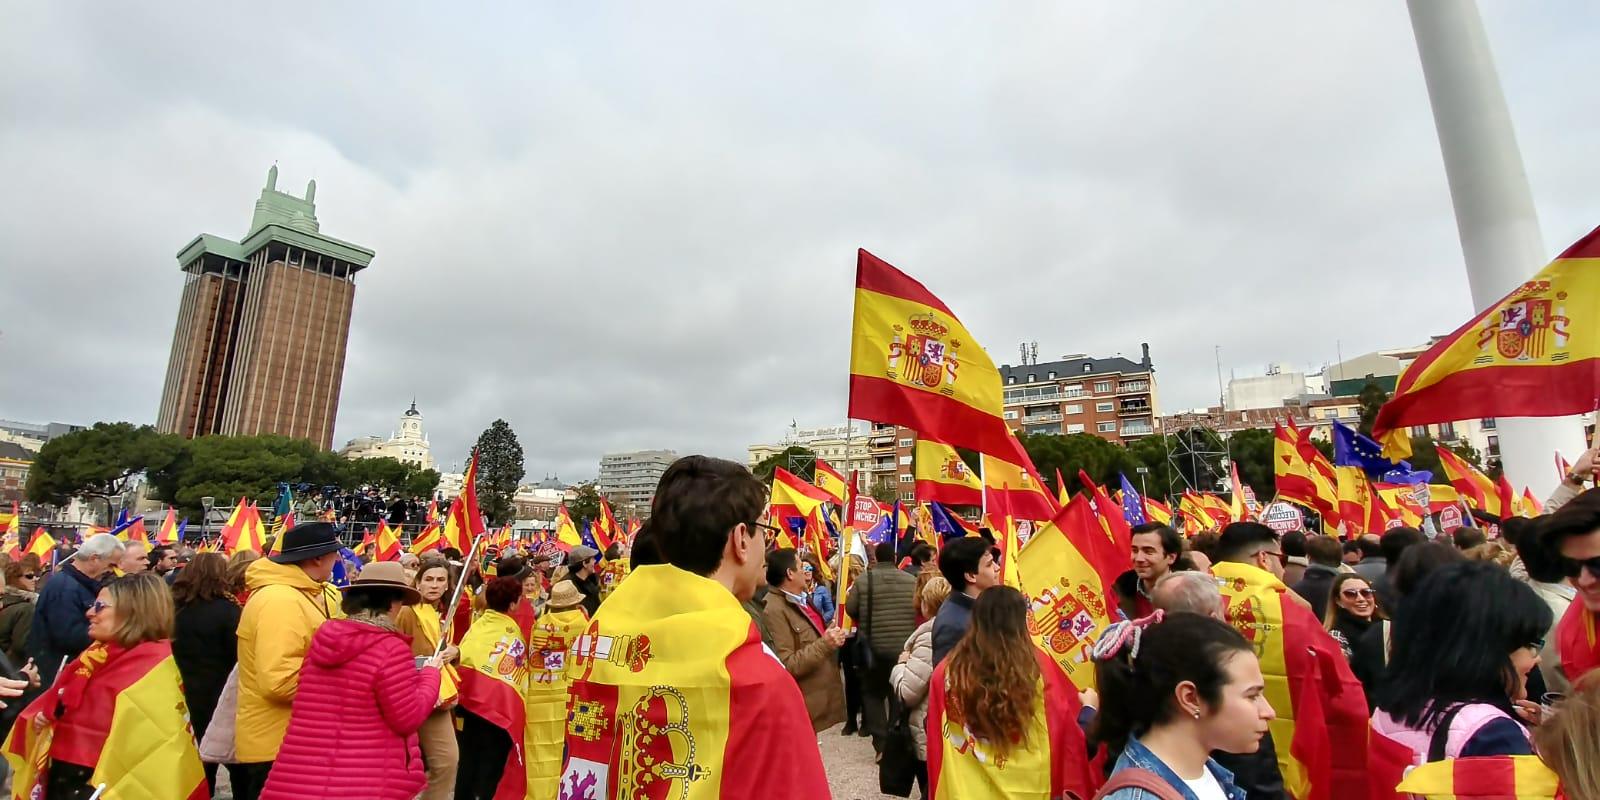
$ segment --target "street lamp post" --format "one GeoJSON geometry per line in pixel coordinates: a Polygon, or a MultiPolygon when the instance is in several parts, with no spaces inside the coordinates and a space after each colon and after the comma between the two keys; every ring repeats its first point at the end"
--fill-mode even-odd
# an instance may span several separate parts
{"type": "Polygon", "coordinates": [[[202,523],[202,541],[209,539],[209,520],[211,512],[215,504],[215,497],[209,496],[201,497],[201,503],[203,508],[202,523]]]}

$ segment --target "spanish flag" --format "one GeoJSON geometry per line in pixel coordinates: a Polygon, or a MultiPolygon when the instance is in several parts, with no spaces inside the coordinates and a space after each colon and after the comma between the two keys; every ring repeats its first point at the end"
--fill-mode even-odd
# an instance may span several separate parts
{"type": "Polygon", "coordinates": [[[437,522],[430,522],[415,538],[409,548],[410,552],[419,555],[430,550],[442,549],[443,545],[442,531],[437,522]]]}
{"type": "Polygon", "coordinates": [[[789,530],[786,520],[794,518],[806,519],[817,508],[830,500],[830,494],[780,467],[775,469],[770,491],[769,503],[772,515],[776,520],[773,526],[789,530]]]}
{"type": "Polygon", "coordinates": [[[1211,568],[1221,590],[1226,618],[1250,643],[1258,656],[1265,681],[1265,695],[1277,715],[1270,725],[1284,786],[1292,797],[1307,800],[1339,800],[1367,794],[1368,720],[1365,695],[1337,644],[1308,609],[1283,597],[1289,588],[1271,574],[1246,563],[1218,562],[1211,568]]]}
{"type": "Polygon", "coordinates": [[[530,636],[523,744],[526,755],[526,798],[557,798],[561,795],[559,783],[562,771],[566,726],[569,678],[566,667],[568,653],[587,627],[589,620],[582,606],[559,611],[547,611],[537,619],[530,636]]]}
{"type": "Polygon", "coordinates": [[[1367,533],[1381,533],[1387,529],[1391,514],[1383,498],[1377,494],[1364,470],[1358,466],[1335,467],[1339,505],[1339,516],[1347,536],[1356,536],[1367,533]]]}
{"type": "Polygon", "coordinates": [[[953,505],[982,506],[984,485],[966,464],[954,448],[947,444],[919,438],[916,442],[914,454],[915,494],[919,501],[930,501],[953,505]]]}
{"type": "Polygon", "coordinates": [[[56,540],[41,526],[36,529],[25,552],[37,555],[43,563],[48,564],[51,551],[56,547],[56,540]]]}
{"type": "Polygon", "coordinates": [[[564,502],[558,509],[555,531],[555,540],[563,550],[568,550],[572,547],[579,546],[584,544],[581,534],[572,519],[564,502]]]}
{"type": "Polygon", "coordinates": [[[1114,567],[1103,570],[1094,567],[1095,558],[1106,560],[1111,547],[1098,525],[1086,499],[1078,497],[1033,536],[1018,557],[1023,592],[1029,599],[1029,629],[1042,651],[1051,657],[1070,681],[1080,690],[1095,687],[1095,670],[1089,653],[1093,644],[1117,613],[1109,602],[1117,573],[1114,567]]]}
{"type": "MultiPolygon", "coordinates": [[[[1375,483],[1373,487],[1374,496],[1388,508],[1391,518],[1399,519],[1402,525],[1420,529],[1424,517],[1431,513],[1431,509],[1421,505],[1416,497],[1416,485],[1401,484],[1375,483]]],[[[1433,491],[1442,487],[1428,487],[1433,491]]]]}
{"type": "Polygon", "coordinates": [[[1559,416],[1593,411],[1600,396],[1600,315],[1594,312],[1600,300],[1600,231],[1598,227],[1568,248],[1540,272],[1428,349],[1403,372],[1390,399],[1378,412],[1371,436],[1384,443],[1384,455],[1393,461],[1410,456],[1407,427],[1478,418],[1559,416]]]}
{"type": "Polygon", "coordinates": [[[1395,789],[1428,800],[1551,800],[1562,796],[1558,776],[1535,755],[1456,758],[1427,763],[1410,770],[1395,789]]]}
{"type": "Polygon", "coordinates": [[[9,515],[0,514],[0,533],[13,536],[13,537],[20,536],[20,515],[18,503],[13,502],[11,511],[9,515]]]}
{"type": "Polygon", "coordinates": [[[1146,495],[1143,500],[1145,516],[1148,521],[1170,526],[1173,521],[1173,512],[1170,506],[1146,495]]]}
{"type": "Polygon", "coordinates": [[[386,521],[380,520],[378,529],[375,539],[375,560],[380,561],[398,560],[401,552],[401,543],[399,533],[388,526],[386,521]]]}
{"type": "Polygon", "coordinates": [[[829,495],[831,504],[843,506],[847,499],[848,485],[845,476],[821,458],[816,458],[813,480],[814,485],[829,495]]]}
{"type": "Polygon", "coordinates": [[[611,507],[604,497],[599,497],[599,516],[591,528],[591,532],[598,545],[597,549],[603,552],[607,550],[613,542],[618,541],[622,534],[616,518],[611,507]]]}
{"type": "Polygon", "coordinates": [[[1017,460],[1016,443],[1003,417],[1002,379],[992,360],[946,305],[920,283],[863,249],[858,251],[848,413],[849,418],[904,425],[919,432],[919,436],[1017,460]]]}
{"type": "Polygon", "coordinates": [[[794,680],[763,645],[757,628],[736,597],[719,583],[666,564],[638,568],[608,599],[567,654],[569,686],[563,774],[560,782],[564,796],[611,800],[639,798],[809,800],[831,796],[805,702],[794,680]]]}
{"type": "Polygon", "coordinates": [[[116,644],[94,643],[62,671],[55,684],[20,713],[5,744],[5,757],[13,769],[11,797],[16,800],[39,796],[44,792],[45,769],[50,759],[95,767],[89,785],[107,785],[101,797],[155,800],[202,800],[209,795],[181,687],[181,679],[168,641],[153,641],[126,648],[116,644]],[[78,724],[61,724],[70,715],[78,724]]]}
{"type": "Polygon", "coordinates": [[[1439,461],[1450,483],[1472,510],[1482,511],[1490,515],[1503,518],[1512,515],[1513,497],[1509,484],[1503,476],[1498,483],[1490,479],[1475,467],[1445,446],[1436,445],[1439,461]]]}
{"type": "Polygon", "coordinates": [[[182,534],[182,530],[176,518],[174,507],[169,507],[165,517],[155,537],[155,544],[160,545],[172,545],[178,543],[182,534]]]}
{"type": "Polygon", "coordinates": [[[1274,430],[1274,476],[1277,495],[1281,499],[1301,505],[1317,512],[1322,518],[1325,532],[1334,532],[1338,522],[1337,491],[1334,483],[1306,458],[1301,444],[1305,436],[1291,423],[1287,426],[1278,423],[1274,430]]]}
{"type": "Polygon", "coordinates": [[[1095,483],[1086,472],[1080,469],[1078,476],[1081,485],[1085,487],[1100,527],[1115,546],[1116,551],[1124,555],[1117,565],[1123,570],[1131,569],[1131,528],[1122,512],[1120,504],[1113,501],[1101,486],[1095,483]]]}
{"type": "Polygon", "coordinates": [[[947,703],[945,671],[951,662],[947,659],[937,666],[929,683],[927,726],[929,795],[933,800],[966,800],[970,798],[1026,798],[1040,800],[1069,797],[1090,798],[1100,782],[1090,770],[1084,736],[1075,719],[1080,708],[1076,688],[1044,653],[1034,650],[1040,674],[1033,718],[1020,734],[1023,741],[1003,759],[996,759],[987,743],[974,737],[947,703]]]}
{"type": "Polygon", "coordinates": [[[983,486],[992,499],[996,492],[1005,492],[1010,511],[1016,519],[1049,520],[1059,510],[1055,497],[1050,493],[1020,444],[1013,439],[1018,455],[1009,459],[983,453],[981,461],[983,486]]]}
{"type": "Polygon", "coordinates": [[[1216,522],[1202,505],[1199,495],[1186,489],[1180,497],[1178,513],[1183,519],[1184,532],[1190,536],[1217,527],[1216,522]]]}
{"type": "Polygon", "coordinates": [[[1574,683],[1582,676],[1600,666],[1600,642],[1597,638],[1596,616],[1580,601],[1570,603],[1567,610],[1558,622],[1555,633],[1560,656],[1560,664],[1563,674],[1574,683]]]}
{"type": "Polygon", "coordinates": [[[443,547],[452,547],[464,554],[470,551],[473,541],[487,529],[479,508],[475,487],[478,465],[478,454],[474,448],[463,478],[462,490],[449,506],[442,535],[443,547]]]}
{"type": "Polygon", "coordinates": [[[521,800],[525,795],[526,772],[523,742],[526,716],[525,698],[528,676],[527,645],[518,623],[507,615],[490,609],[485,611],[474,621],[459,645],[459,699],[462,708],[507,731],[514,744],[495,794],[496,800],[521,800]]]}

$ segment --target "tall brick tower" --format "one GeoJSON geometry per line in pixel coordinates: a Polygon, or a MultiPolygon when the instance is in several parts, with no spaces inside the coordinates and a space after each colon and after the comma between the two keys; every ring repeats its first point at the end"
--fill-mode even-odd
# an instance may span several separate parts
{"type": "Polygon", "coordinates": [[[193,437],[211,434],[238,435],[273,433],[306,439],[327,450],[331,445],[342,379],[356,273],[369,265],[375,252],[322,234],[315,213],[315,181],[309,182],[303,198],[276,190],[278,169],[270,168],[248,232],[240,242],[202,233],[177,254],[185,279],[158,418],[158,430],[193,437]]]}

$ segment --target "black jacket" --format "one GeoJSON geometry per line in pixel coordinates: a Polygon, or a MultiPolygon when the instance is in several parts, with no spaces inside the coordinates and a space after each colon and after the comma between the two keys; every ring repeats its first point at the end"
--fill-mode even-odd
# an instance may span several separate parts
{"type": "Polygon", "coordinates": [[[1268,733],[1263,736],[1257,752],[1246,754],[1235,754],[1216,751],[1211,754],[1218,764],[1233,773],[1235,785],[1244,790],[1248,800],[1289,800],[1289,795],[1284,786],[1279,767],[1272,735],[1268,733]]]}
{"type": "Polygon", "coordinates": [[[39,670],[42,685],[49,686],[54,680],[64,658],[73,659],[89,646],[87,610],[97,597],[103,583],[80,572],[70,562],[46,581],[39,594],[29,635],[29,651],[39,670]]]}
{"type": "Polygon", "coordinates": [[[1333,583],[1339,574],[1338,569],[1314,563],[1309,565],[1302,580],[1291,588],[1299,595],[1310,603],[1319,622],[1324,618],[1333,583]]]}
{"type": "Polygon", "coordinates": [[[597,574],[591,574],[587,577],[582,579],[573,574],[570,579],[574,585],[583,595],[582,605],[591,619],[594,616],[601,604],[601,585],[597,574]]]}
{"type": "Polygon", "coordinates": [[[202,738],[212,718],[227,678],[237,661],[237,630],[241,613],[239,605],[227,597],[190,604],[177,610],[172,648],[172,653],[183,681],[183,692],[190,711],[191,723],[197,739],[202,738]]]}

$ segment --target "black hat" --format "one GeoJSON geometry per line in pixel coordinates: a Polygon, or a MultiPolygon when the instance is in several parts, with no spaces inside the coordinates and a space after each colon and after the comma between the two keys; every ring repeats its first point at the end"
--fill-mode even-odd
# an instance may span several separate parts
{"type": "Polygon", "coordinates": [[[282,564],[294,563],[318,557],[341,549],[344,545],[338,540],[336,528],[330,523],[317,521],[297,525],[283,534],[282,545],[279,552],[268,557],[272,562],[282,564]]]}

